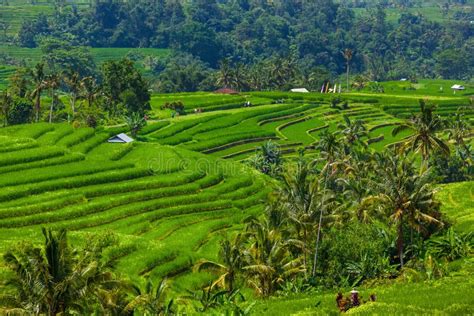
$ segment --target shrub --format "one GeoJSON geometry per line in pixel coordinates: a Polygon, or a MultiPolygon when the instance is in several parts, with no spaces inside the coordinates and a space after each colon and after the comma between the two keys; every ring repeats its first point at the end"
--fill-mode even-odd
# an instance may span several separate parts
{"type": "Polygon", "coordinates": [[[33,114],[33,105],[31,101],[27,99],[23,98],[15,98],[13,102],[13,106],[9,112],[7,118],[8,124],[12,125],[17,124],[22,124],[30,122],[31,118],[33,114]]]}

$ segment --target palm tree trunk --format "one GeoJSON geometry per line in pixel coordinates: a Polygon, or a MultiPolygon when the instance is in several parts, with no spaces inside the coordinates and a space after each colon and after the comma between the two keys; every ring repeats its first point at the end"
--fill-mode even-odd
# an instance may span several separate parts
{"type": "Polygon", "coordinates": [[[314,278],[316,274],[316,270],[317,266],[318,258],[319,245],[321,237],[321,230],[323,215],[323,210],[325,203],[326,191],[329,174],[329,168],[331,164],[331,160],[329,160],[325,167],[326,171],[326,173],[324,183],[324,191],[322,199],[320,216],[319,219],[317,237],[315,247],[315,252],[313,266],[312,273],[312,277],[314,278]]]}
{"type": "Polygon", "coordinates": [[[74,95],[71,100],[71,110],[72,112],[71,117],[72,115],[72,120],[74,120],[75,114],[75,110],[76,96],[74,95]]]}
{"type": "Polygon", "coordinates": [[[39,117],[41,106],[40,102],[42,101],[40,99],[41,91],[38,91],[36,96],[35,105],[35,112],[36,110],[35,117],[35,121],[38,122],[39,122],[39,117]]]}
{"type": "Polygon", "coordinates": [[[304,262],[302,263],[304,264],[305,276],[307,273],[307,247],[306,249],[307,241],[307,231],[305,226],[304,229],[304,238],[303,251],[304,259],[303,257],[304,262]]]}
{"type": "Polygon", "coordinates": [[[399,224],[398,225],[398,230],[397,243],[398,253],[400,261],[400,265],[402,269],[404,266],[403,254],[404,250],[403,233],[403,222],[401,217],[399,224]]]}
{"type": "Polygon", "coordinates": [[[316,274],[316,270],[318,259],[318,254],[320,241],[321,235],[321,230],[323,214],[323,209],[321,206],[321,209],[318,227],[317,237],[315,247],[314,264],[313,262],[312,277],[314,278],[316,274]]]}
{"type": "Polygon", "coordinates": [[[50,107],[49,120],[50,125],[52,122],[52,116],[54,104],[54,90],[52,90],[51,94],[51,98],[52,98],[50,107]]]}
{"type": "Polygon", "coordinates": [[[347,92],[349,92],[349,71],[350,71],[349,67],[349,63],[347,60],[346,67],[346,80],[347,88],[347,92]]]}

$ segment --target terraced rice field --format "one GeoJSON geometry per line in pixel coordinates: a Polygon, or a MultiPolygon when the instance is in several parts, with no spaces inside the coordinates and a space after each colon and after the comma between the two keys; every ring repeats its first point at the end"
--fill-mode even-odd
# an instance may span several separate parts
{"type": "MultiPolygon", "coordinates": [[[[40,227],[66,228],[72,231],[72,238],[81,242],[91,233],[112,231],[122,243],[109,254],[120,258],[119,270],[133,279],[139,276],[149,275],[155,278],[167,276],[186,279],[187,272],[194,261],[212,255],[223,232],[237,228],[244,217],[261,211],[263,198],[266,194],[261,176],[247,170],[241,165],[225,162],[180,148],[174,148],[153,143],[110,144],[105,141],[110,135],[120,132],[120,128],[98,131],[90,129],[74,129],[64,124],[39,124],[11,127],[0,129],[0,235],[2,240],[0,253],[26,237],[34,241],[40,239],[40,227]]],[[[185,282],[197,282],[193,277],[185,282]]],[[[207,278],[203,273],[198,278],[207,278]]]]}
{"type": "MultiPolygon", "coordinates": [[[[242,220],[249,215],[261,213],[264,199],[270,189],[268,179],[243,165],[235,162],[245,159],[254,154],[257,147],[270,139],[278,143],[284,155],[291,156],[300,148],[305,148],[309,154],[314,153],[314,146],[323,130],[336,131],[346,115],[351,120],[363,120],[369,131],[370,146],[376,151],[401,140],[409,134],[403,134],[393,137],[390,132],[403,120],[387,111],[378,100],[368,102],[366,98],[350,96],[350,107],[345,110],[330,107],[328,96],[313,94],[304,97],[285,93],[253,93],[246,96],[227,96],[202,93],[200,94],[154,95],[154,105],[179,99],[184,100],[188,111],[196,106],[202,107],[205,112],[153,121],[141,131],[137,142],[129,144],[108,144],[107,140],[110,136],[125,131],[125,127],[103,128],[95,130],[88,128],[73,129],[70,125],[41,123],[0,128],[0,255],[10,247],[26,237],[34,242],[41,240],[40,227],[69,228],[73,242],[85,242],[90,233],[112,232],[121,245],[111,250],[109,255],[119,259],[118,269],[131,279],[141,282],[141,276],[150,276],[156,279],[166,276],[173,279],[174,290],[180,294],[186,289],[197,288],[212,277],[206,273],[190,274],[190,267],[201,258],[213,259],[218,253],[218,241],[223,235],[241,227],[242,220]],[[250,108],[234,108],[233,103],[248,99],[261,101],[250,108]]],[[[452,185],[441,191],[446,207],[457,212],[457,225],[465,228],[471,226],[470,204],[465,201],[466,187],[452,185]]],[[[0,264],[0,278],[5,273],[0,264]]]]}
{"type": "MultiPolygon", "coordinates": [[[[240,160],[252,155],[259,146],[270,139],[279,144],[283,153],[290,154],[303,147],[310,151],[319,138],[320,133],[325,130],[335,131],[345,115],[352,120],[362,120],[371,131],[370,136],[373,148],[381,149],[385,146],[400,140],[409,134],[402,134],[395,137],[391,137],[391,132],[401,120],[383,111],[379,106],[361,103],[353,103],[348,110],[342,110],[331,108],[327,102],[321,101],[303,102],[287,99],[288,103],[282,104],[270,104],[249,108],[244,110],[222,111],[217,111],[163,120],[148,126],[141,134],[142,141],[157,142],[164,145],[175,145],[179,147],[212,155],[217,157],[240,160]]],[[[234,97],[229,97],[223,101],[232,102],[234,97]]]]}

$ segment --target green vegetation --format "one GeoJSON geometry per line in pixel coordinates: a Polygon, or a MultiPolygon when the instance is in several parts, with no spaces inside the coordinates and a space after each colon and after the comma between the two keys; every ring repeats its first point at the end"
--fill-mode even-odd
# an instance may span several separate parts
{"type": "MultiPolygon", "coordinates": [[[[336,313],[334,287],[347,290],[355,283],[364,299],[376,292],[377,301],[349,311],[353,313],[394,312],[399,309],[408,312],[469,312],[471,307],[455,295],[436,294],[431,286],[447,290],[453,283],[459,284],[459,293],[470,287],[469,264],[462,244],[455,251],[448,241],[466,237],[450,237],[436,222],[454,224],[453,235],[470,231],[472,182],[444,184],[436,194],[428,173],[419,173],[419,159],[402,158],[405,154],[386,151],[390,147],[414,151],[424,157],[434,157],[443,151],[431,142],[448,144],[451,158],[468,150],[471,111],[463,107],[455,118],[422,101],[415,121],[418,128],[397,133],[407,121],[387,113],[385,94],[342,94],[340,98],[347,101],[347,108],[332,105],[330,96],[322,94],[293,94],[277,92],[231,96],[203,94],[153,95],[150,116],[169,117],[170,112],[160,110],[160,104],[181,101],[189,113],[148,123],[136,129],[138,141],[130,144],[110,144],[105,141],[117,133],[135,128],[135,119],[130,118],[130,126],[78,128],[66,123],[13,125],[0,129],[1,176],[0,211],[0,253],[5,254],[28,234],[33,245],[41,240],[40,228],[67,229],[72,241],[80,247],[89,243],[91,237],[109,231],[114,241],[104,253],[104,260],[114,261],[113,277],[138,286],[142,294],[122,288],[121,297],[137,311],[149,308],[204,311],[234,309],[281,315],[291,313],[313,314],[336,313]],[[397,225],[396,205],[406,198],[423,207],[403,210],[405,218],[433,218],[413,226],[397,225]],[[436,247],[438,256],[432,259],[424,252],[412,253],[415,241],[436,247]],[[264,104],[214,110],[210,104],[222,106],[245,100],[260,100],[264,104]],[[408,144],[416,135],[425,132],[434,137],[414,147],[408,144]],[[252,300],[260,296],[285,296],[254,304],[240,300],[240,294],[252,300]],[[254,243],[275,244],[274,253],[259,253],[254,243]],[[313,204],[306,204],[291,192],[299,185],[313,204]],[[240,160],[277,179],[272,180],[247,166],[216,157],[240,160]],[[189,289],[194,294],[186,298],[188,306],[169,299],[182,296],[189,289]],[[322,228],[317,262],[314,259],[318,227],[322,228]],[[441,257],[445,250],[457,254],[446,265],[441,257]],[[397,226],[415,232],[413,237],[397,234],[397,226]],[[446,303],[424,301],[430,295],[440,295],[446,303]],[[275,188],[276,201],[264,203],[271,188],[275,188]],[[415,195],[397,196],[394,191],[419,190],[415,195]],[[140,298],[158,295],[156,303],[145,304],[140,298]],[[262,258],[270,258],[264,264],[274,273],[261,273],[262,258]],[[328,164],[340,165],[327,177],[328,164]],[[434,260],[436,267],[430,275],[428,268],[429,260],[434,260]],[[431,232],[427,235],[417,229],[422,224],[431,232]],[[436,113],[443,115],[442,126],[429,120],[441,120],[436,113]],[[162,278],[167,278],[166,286],[159,290],[162,278]],[[203,108],[202,113],[193,113],[194,106],[203,108]],[[407,179],[403,187],[398,187],[400,178],[407,179]],[[401,257],[406,267],[398,272],[401,257]],[[324,213],[322,226],[318,225],[319,215],[324,213]],[[365,267],[364,260],[379,263],[365,267]],[[286,209],[291,211],[291,218],[285,220],[286,209]],[[214,281],[212,288],[199,290],[214,281]],[[378,239],[382,230],[387,239],[378,239]]],[[[389,98],[400,104],[419,98],[399,91],[389,98]]],[[[440,181],[452,182],[457,176],[453,173],[436,175],[440,181]]],[[[101,305],[98,296],[86,296],[87,306],[101,305]]],[[[1,263],[0,274],[10,278],[6,263],[1,263]]],[[[470,169],[452,169],[470,179],[470,169]]],[[[458,96],[449,96],[445,102],[466,101],[458,96]]],[[[425,158],[422,166],[436,164],[438,160],[425,158]]],[[[87,100],[78,102],[78,118],[87,100]]],[[[13,287],[4,287],[0,293],[11,293],[13,287]]],[[[104,291],[108,285],[98,284],[104,291]]]]}
{"type": "Polygon", "coordinates": [[[386,1],[246,1],[210,0],[202,1],[0,0],[0,314],[12,315],[215,315],[440,314],[446,315],[473,314],[473,210],[474,144],[472,0],[386,1]]]}

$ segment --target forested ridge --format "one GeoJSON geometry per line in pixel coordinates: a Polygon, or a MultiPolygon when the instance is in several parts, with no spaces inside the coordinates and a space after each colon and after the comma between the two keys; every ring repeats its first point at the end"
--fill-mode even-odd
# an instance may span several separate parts
{"type": "Polygon", "coordinates": [[[396,80],[404,77],[443,78],[468,79],[472,76],[474,53],[472,6],[464,1],[453,1],[451,5],[440,2],[440,10],[448,11],[454,7],[458,8],[452,19],[445,23],[434,22],[425,15],[407,9],[421,3],[413,1],[386,1],[372,2],[319,0],[311,1],[289,0],[283,1],[231,0],[197,0],[186,2],[171,0],[143,0],[126,2],[110,1],[94,1],[88,6],[67,6],[59,0],[52,15],[40,15],[33,19],[25,20],[12,42],[24,47],[38,47],[45,37],[55,37],[75,46],[106,47],[141,47],[170,48],[183,54],[175,54],[166,61],[154,61],[150,66],[155,74],[159,75],[173,67],[181,69],[187,67],[186,74],[202,73],[206,77],[210,76],[206,72],[219,67],[219,62],[226,59],[235,69],[242,65],[259,65],[277,62],[279,58],[292,62],[302,78],[335,76],[345,73],[348,63],[352,73],[364,73],[369,80],[396,80]],[[388,21],[387,10],[396,7],[401,11],[398,21],[388,21]],[[349,50],[352,55],[343,54],[349,50]]]}

